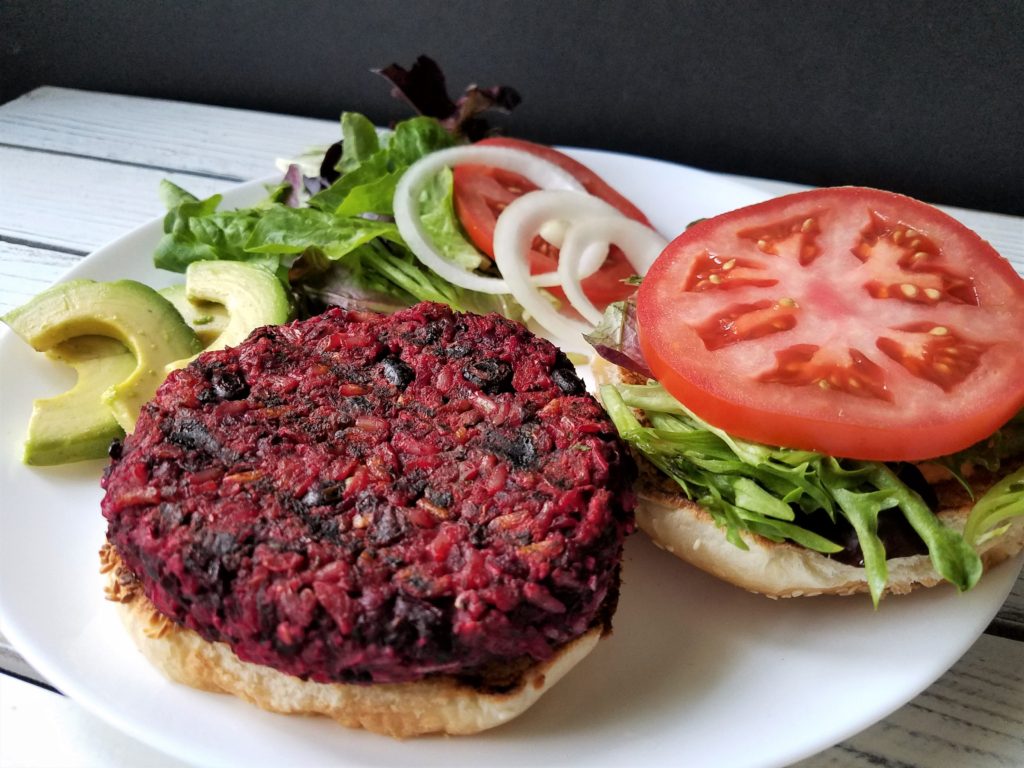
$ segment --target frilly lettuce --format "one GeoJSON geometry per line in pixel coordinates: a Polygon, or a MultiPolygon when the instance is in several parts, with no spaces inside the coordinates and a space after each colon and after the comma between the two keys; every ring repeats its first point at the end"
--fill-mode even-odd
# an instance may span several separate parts
{"type": "Polygon", "coordinates": [[[1005,533],[1012,518],[1024,515],[1024,466],[1006,477],[994,486],[980,499],[976,503],[965,527],[964,536],[967,541],[973,544],[979,544],[1005,533]]]}
{"type": "MultiPolygon", "coordinates": [[[[1017,471],[992,488],[976,506],[964,537],[941,523],[918,493],[901,480],[889,465],[878,462],[843,460],[810,452],[768,446],[739,439],[705,423],[653,381],[643,385],[607,385],[601,388],[602,399],[621,436],[670,478],[690,497],[706,508],[734,545],[746,549],[741,532],[752,532],[775,542],[791,541],[827,555],[839,552],[843,547],[812,530],[810,515],[842,516],[851,524],[859,542],[872,598],[877,606],[888,580],[885,547],[878,533],[878,515],[887,510],[898,511],[923,541],[936,572],[962,590],[970,589],[982,575],[982,563],[971,543],[1002,532],[1009,517],[1024,514],[1024,470],[1017,471]],[[645,424],[634,415],[634,409],[642,413],[645,424]]],[[[993,439],[1004,447],[1015,438],[1004,435],[993,439]]]]}

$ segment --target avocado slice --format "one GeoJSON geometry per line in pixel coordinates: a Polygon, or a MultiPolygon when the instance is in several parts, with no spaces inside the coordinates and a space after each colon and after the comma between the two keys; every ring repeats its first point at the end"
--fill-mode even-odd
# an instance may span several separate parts
{"type": "Polygon", "coordinates": [[[102,395],[109,388],[129,377],[136,367],[135,357],[117,340],[102,336],[80,336],[60,343],[47,352],[47,356],[73,368],[77,375],[76,385],[66,392],[54,397],[34,400],[23,451],[23,462],[30,465],[53,465],[106,457],[111,440],[123,437],[125,433],[108,407],[103,404],[102,395]]]}
{"type": "Polygon", "coordinates": [[[152,397],[165,376],[164,366],[169,361],[197,352],[201,346],[197,337],[170,303],[152,288],[134,281],[97,282],[89,280],[74,280],[46,290],[24,305],[3,316],[2,320],[37,351],[47,351],[72,338],[85,335],[105,336],[122,342],[135,359],[136,365],[129,375],[106,389],[100,397],[124,430],[131,433],[141,407],[152,397]]]}
{"type": "MultiPolygon", "coordinates": [[[[291,309],[286,291],[280,281],[274,274],[259,266],[242,262],[221,260],[191,262],[186,269],[186,296],[191,301],[215,302],[225,306],[228,314],[227,325],[217,338],[207,347],[207,351],[221,349],[239,344],[255,329],[262,326],[282,324],[290,319],[291,309]]],[[[169,363],[167,371],[186,366],[195,356],[169,363]]]]}
{"type": "Polygon", "coordinates": [[[226,307],[222,304],[210,301],[192,300],[187,297],[185,284],[176,284],[159,290],[159,293],[171,302],[185,321],[193,330],[199,338],[204,347],[212,343],[224,330],[227,326],[229,317],[226,307]]]}

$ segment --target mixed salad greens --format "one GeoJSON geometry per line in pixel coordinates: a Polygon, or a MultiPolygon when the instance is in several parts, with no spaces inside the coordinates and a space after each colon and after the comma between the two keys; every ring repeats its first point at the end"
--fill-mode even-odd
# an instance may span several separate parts
{"type": "MultiPolygon", "coordinates": [[[[522,311],[508,295],[489,295],[457,287],[421,264],[403,241],[394,220],[393,200],[398,182],[410,165],[426,155],[482,135],[487,125],[479,113],[489,109],[511,109],[519,97],[509,88],[480,89],[472,85],[458,102],[448,99],[440,69],[424,56],[408,71],[394,64],[383,71],[423,114],[397,123],[391,131],[379,132],[365,116],[347,111],[341,118],[341,141],[319,153],[313,153],[289,165],[283,180],[258,205],[240,210],[220,211],[221,195],[201,200],[166,180],[162,184],[162,196],[168,208],[163,235],[154,257],[156,267],[182,273],[192,261],[215,259],[243,261],[260,265],[276,273],[307,314],[329,304],[382,311],[392,310],[421,301],[442,302],[460,311],[496,311],[518,320],[522,311]]],[[[493,270],[493,264],[466,239],[453,209],[453,173],[447,169],[432,180],[420,199],[420,218],[443,257],[467,270],[493,270]]]]}

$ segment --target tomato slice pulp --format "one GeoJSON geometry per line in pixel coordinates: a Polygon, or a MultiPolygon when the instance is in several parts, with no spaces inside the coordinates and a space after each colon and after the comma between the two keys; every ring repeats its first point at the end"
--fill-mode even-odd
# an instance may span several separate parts
{"type": "Polygon", "coordinates": [[[894,193],[853,187],[806,191],[748,207],[697,223],[668,245],[644,279],[636,299],[641,346],[653,373],[670,392],[704,419],[734,435],[756,441],[857,459],[917,461],[952,453],[986,438],[1024,407],[1024,281],[990,245],[960,223],[929,205],[894,193]]]}
{"type": "MultiPolygon", "coordinates": [[[[498,169],[475,165],[460,165],[454,169],[454,201],[456,213],[467,234],[476,247],[493,258],[493,237],[497,218],[507,205],[520,196],[537,187],[519,175],[498,169]]],[[[589,193],[607,202],[629,218],[649,226],[649,221],[639,209],[583,164],[550,147],[521,140],[501,137],[482,140],[477,145],[501,146],[529,152],[557,165],[572,174],[589,193]]],[[[619,249],[612,246],[608,257],[599,271],[582,281],[583,292],[600,308],[631,295],[635,289],[623,282],[636,272],[619,249]]],[[[529,256],[531,274],[555,271],[557,267],[558,249],[537,236],[534,241],[529,256]]],[[[561,291],[551,289],[561,298],[561,291]]]]}

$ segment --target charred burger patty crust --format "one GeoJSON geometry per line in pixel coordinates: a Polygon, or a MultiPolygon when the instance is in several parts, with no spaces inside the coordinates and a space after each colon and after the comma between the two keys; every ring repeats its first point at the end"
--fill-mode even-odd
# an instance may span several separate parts
{"type": "Polygon", "coordinates": [[[208,353],[167,379],[114,459],[104,479],[108,539],[159,611],[210,641],[226,641],[240,658],[319,682],[402,682],[432,674],[477,675],[493,668],[549,658],[559,646],[608,620],[616,602],[623,536],[632,528],[634,466],[601,407],[585,390],[568,360],[552,345],[502,317],[457,314],[439,305],[423,304],[390,317],[333,310],[310,320],[257,330],[239,347],[208,353]]]}

